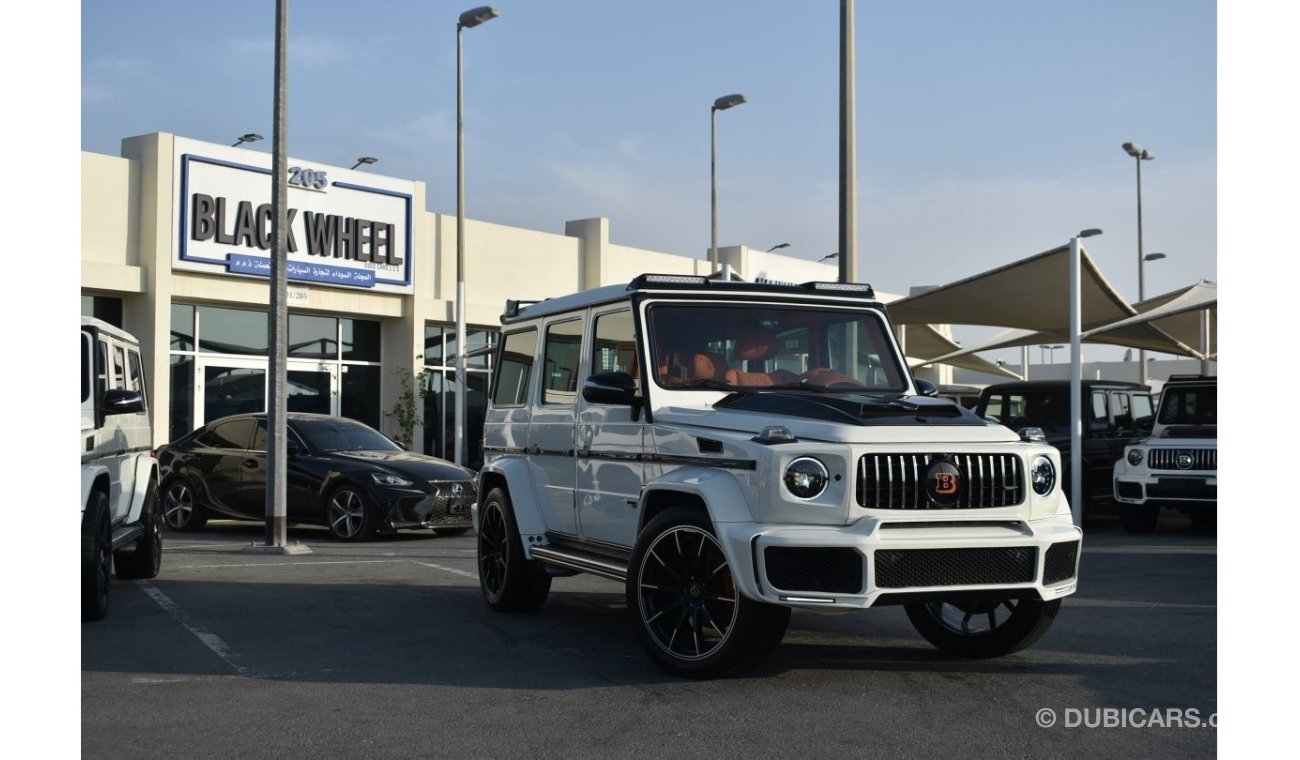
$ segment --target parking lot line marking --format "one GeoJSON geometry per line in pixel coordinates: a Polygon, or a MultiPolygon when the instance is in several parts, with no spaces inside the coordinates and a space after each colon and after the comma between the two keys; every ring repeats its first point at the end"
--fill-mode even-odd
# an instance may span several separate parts
{"type": "Polygon", "coordinates": [[[190,622],[189,617],[185,612],[160,590],[145,580],[137,580],[137,585],[141,588],[166,612],[240,675],[251,678],[263,678],[262,674],[256,670],[242,665],[240,655],[233,650],[218,636],[190,622]]]}
{"type": "Polygon", "coordinates": [[[296,567],[306,565],[374,564],[395,563],[406,561],[399,559],[389,560],[350,560],[328,561],[293,561],[286,563],[282,563],[275,561],[197,565],[169,565],[169,569],[210,569],[233,568],[266,567],[296,567]]]}
{"type": "Polygon", "coordinates": [[[479,576],[475,573],[472,573],[457,569],[437,564],[418,561],[414,561],[416,564],[440,570],[457,575],[473,579],[477,581],[479,576]]]}

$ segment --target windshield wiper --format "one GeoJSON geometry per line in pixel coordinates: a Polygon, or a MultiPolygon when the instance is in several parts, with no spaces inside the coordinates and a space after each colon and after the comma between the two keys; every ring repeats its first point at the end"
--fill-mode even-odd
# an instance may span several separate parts
{"type": "Polygon", "coordinates": [[[805,380],[795,383],[788,383],[759,387],[760,390],[806,390],[820,393],[835,392],[842,389],[834,389],[828,386],[809,382],[805,380]]]}

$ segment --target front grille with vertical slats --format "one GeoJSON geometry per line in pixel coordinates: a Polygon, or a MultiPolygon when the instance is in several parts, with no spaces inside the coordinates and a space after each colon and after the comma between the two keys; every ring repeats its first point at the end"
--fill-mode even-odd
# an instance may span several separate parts
{"type": "Polygon", "coordinates": [[[1167,448],[1154,448],[1149,450],[1148,459],[1148,468],[1154,470],[1207,471],[1217,471],[1217,449],[1189,449],[1167,448]],[[1190,467],[1183,468],[1178,466],[1177,461],[1180,452],[1190,455],[1192,462],[1190,467]]]}
{"type": "Polygon", "coordinates": [[[859,460],[856,495],[859,506],[883,509],[974,509],[1013,506],[1024,500],[1024,473],[1021,459],[1013,454],[910,454],[866,454],[859,460]],[[935,460],[947,461],[958,469],[960,480],[956,503],[946,506],[934,503],[927,495],[925,472],[935,460]]]}

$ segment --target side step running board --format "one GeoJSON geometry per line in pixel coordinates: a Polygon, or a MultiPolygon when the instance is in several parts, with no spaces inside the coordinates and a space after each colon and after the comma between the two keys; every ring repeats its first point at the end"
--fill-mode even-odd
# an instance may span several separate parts
{"type": "Polygon", "coordinates": [[[552,546],[538,547],[531,548],[532,558],[545,563],[568,569],[597,575],[618,581],[626,581],[627,568],[613,559],[571,549],[552,546]]]}
{"type": "Polygon", "coordinates": [[[134,525],[119,527],[114,529],[112,539],[112,546],[115,551],[124,547],[130,543],[135,541],[143,532],[143,527],[138,523],[134,525]]]}

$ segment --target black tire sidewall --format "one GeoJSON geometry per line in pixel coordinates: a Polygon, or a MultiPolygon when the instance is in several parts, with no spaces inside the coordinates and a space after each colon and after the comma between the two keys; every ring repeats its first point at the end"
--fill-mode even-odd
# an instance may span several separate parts
{"type": "Polygon", "coordinates": [[[1032,644],[1044,635],[1056,616],[1061,603],[1059,599],[1047,602],[1037,599],[1021,599],[1011,617],[993,630],[978,634],[960,634],[950,630],[936,619],[927,604],[905,605],[905,611],[914,628],[931,644],[946,654],[968,658],[990,658],[1003,656],[1020,650],[1032,644]]]}
{"type": "Polygon", "coordinates": [[[156,577],[161,567],[162,551],[162,528],[161,511],[159,507],[158,486],[156,479],[151,478],[147,487],[146,494],[140,517],[140,525],[143,531],[136,541],[132,550],[114,553],[114,564],[118,578],[129,579],[147,579],[156,577]]]}
{"type": "Polygon", "coordinates": [[[82,523],[82,620],[86,621],[102,619],[107,613],[110,595],[112,566],[111,535],[111,518],[108,511],[107,497],[101,490],[94,490],[86,506],[82,523]],[[108,565],[107,573],[102,568],[106,561],[108,565]]]}
{"type": "Polygon", "coordinates": [[[549,593],[552,579],[538,563],[525,558],[521,539],[508,493],[500,488],[492,488],[484,501],[484,512],[480,520],[480,528],[476,545],[476,563],[479,572],[480,586],[484,599],[492,609],[504,612],[531,612],[540,609],[549,593]],[[504,532],[501,548],[504,568],[500,589],[495,591],[489,589],[483,573],[482,556],[485,537],[483,527],[489,511],[500,511],[504,532]]]}
{"type": "MultiPolygon", "coordinates": [[[[625,592],[626,605],[636,634],[644,649],[662,668],[675,675],[692,678],[711,678],[742,672],[757,665],[779,644],[788,623],[790,608],[754,601],[738,592],[739,609],[724,641],[712,652],[702,658],[690,660],[678,657],[661,647],[651,631],[642,611],[639,589],[639,580],[651,546],[660,535],[671,529],[682,527],[694,527],[707,533],[717,542],[717,535],[707,515],[698,508],[681,506],[667,509],[649,522],[639,535],[629,564],[625,592]]],[[[734,583],[735,568],[730,568],[734,583]]]]}

